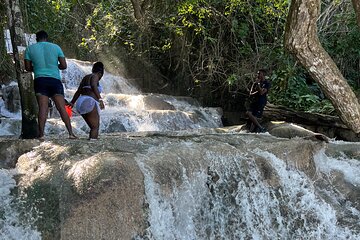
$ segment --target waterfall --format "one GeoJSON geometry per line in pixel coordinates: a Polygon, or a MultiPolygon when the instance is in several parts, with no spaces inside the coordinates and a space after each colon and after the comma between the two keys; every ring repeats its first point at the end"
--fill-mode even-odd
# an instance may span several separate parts
{"type": "MultiPolygon", "coordinates": [[[[55,221],[48,225],[54,235],[70,239],[92,239],[118,239],[125,234],[137,240],[162,240],[175,239],[179,240],[276,239],[360,239],[360,177],[359,144],[334,141],[327,143],[317,143],[302,139],[279,139],[268,134],[220,133],[215,128],[222,126],[220,109],[201,107],[194,99],[157,94],[144,94],[124,78],[106,72],[100,83],[104,88],[105,110],[101,112],[101,134],[114,133],[99,141],[90,142],[83,139],[69,141],[62,137],[40,143],[38,147],[26,146],[33,152],[21,156],[18,161],[17,169],[10,170],[0,169],[0,240],[15,240],[42,239],[39,230],[35,226],[36,219],[44,217],[55,221]],[[39,216],[32,217],[27,208],[22,205],[23,199],[14,197],[11,193],[17,187],[14,178],[16,171],[22,172],[18,177],[24,188],[38,184],[35,190],[44,191],[40,197],[49,197],[45,187],[53,189],[51,199],[41,199],[60,209],[58,218],[38,212],[39,216]],[[306,159],[304,169],[297,155],[306,159]],[[142,134],[130,132],[152,132],[158,132],[142,134]],[[76,192],[79,184],[82,192],[76,192]],[[128,132],[128,134],[114,134],[119,132],[128,132]]],[[[71,99],[82,78],[91,71],[91,63],[68,59],[68,70],[62,73],[66,99],[71,99]]],[[[8,112],[4,103],[0,103],[2,117],[0,135],[12,136],[20,134],[20,112],[8,112]]],[[[47,121],[46,134],[66,134],[64,125],[55,112],[47,121]]],[[[88,129],[82,117],[75,113],[71,121],[77,135],[87,135],[88,129]]],[[[15,141],[6,145],[6,152],[15,156],[20,147],[15,141]]]]}
{"type": "MultiPolygon", "coordinates": [[[[340,209],[337,202],[342,200],[338,190],[332,185],[328,185],[328,189],[324,189],[311,179],[303,172],[294,168],[289,168],[284,160],[280,159],[270,152],[257,149],[242,153],[238,150],[233,154],[227,154],[224,148],[224,152],[214,151],[207,151],[204,164],[209,166],[209,171],[194,171],[189,163],[192,157],[188,159],[178,158],[179,162],[174,164],[178,170],[176,176],[182,180],[162,181],[159,177],[159,166],[150,160],[149,154],[139,157],[137,161],[145,177],[145,190],[147,201],[149,205],[149,227],[146,235],[138,239],[177,239],[181,240],[204,239],[339,239],[360,239],[360,213],[350,201],[340,209]],[[264,158],[270,165],[278,179],[275,187],[264,178],[264,170],[260,169],[255,159],[260,157],[264,158]],[[336,198],[330,201],[329,197],[336,198]]],[[[358,174],[352,174],[360,171],[360,162],[343,157],[336,159],[326,156],[323,149],[316,156],[316,166],[318,170],[318,181],[325,181],[330,168],[346,169],[340,166],[347,166],[348,172],[343,171],[345,177],[358,184],[358,174]],[[334,161],[329,165],[323,163],[329,160],[334,161]]],[[[193,148],[196,143],[192,142],[185,142],[180,148],[184,150],[193,148]]],[[[161,151],[169,151],[165,144],[161,151]]],[[[157,154],[154,149],[153,155],[157,154]]]]}
{"type": "Polygon", "coordinates": [[[21,239],[28,240],[41,240],[41,234],[33,228],[31,224],[35,221],[30,216],[23,216],[24,214],[21,215],[16,205],[20,202],[14,199],[14,197],[10,194],[12,189],[17,185],[13,177],[16,172],[3,169],[0,169],[0,240],[17,240],[21,239]],[[26,219],[26,217],[29,217],[30,219],[26,219]]]}
{"type": "MultiPolygon", "coordinates": [[[[197,101],[191,98],[185,97],[177,97],[159,94],[144,94],[126,79],[123,77],[114,75],[105,71],[104,75],[100,82],[104,90],[102,94],[106,108],[100,114],[101,121],[100,126],[100,133],[127,132],[160,131],[176,131],[181,130],[218,127],[222,126],[221,117],[221,113],[219,108],[207,108],[201,107],[197,101]]],[[[70,101],[82,79],[85,75],[91,73],[92,64],[88,62],[84,62],[67,58],[68,68],[62,72],[62,79],[65,90],[65,98],[70,101]]],[[[0,123],[1,127],[0,135],[19,135],[21,123],[19,123],[21,116],[20,112],[11,115],[7,114],[0,123]]],[[[63,134],[66,135],[66,129],[56,110],[55,110],[48,119],[45,129],[46,134],[59,135],[63,134]]],[[[87,135],[89,129],[82,117],[74,111],[73,117],[71,119],[75,134],[80,135],[87,135]]],[[[7,110],[2,107],[2,113],[7,113],[7,110]]]]}

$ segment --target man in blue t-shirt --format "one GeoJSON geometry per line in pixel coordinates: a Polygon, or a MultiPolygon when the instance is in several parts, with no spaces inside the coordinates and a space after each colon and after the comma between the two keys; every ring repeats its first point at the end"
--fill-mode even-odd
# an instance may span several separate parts
{"type": "Polygon", "coordinates": [[[264,108],[267,102],[267,95],[270,88],[270,84],[265,78],[266,74],[266,70],[262,69],[260,69],[257,74],[257,80],[252,86],[250,92],[249,99],[249,103],[246,107],[246,114],[252,122],[250,128],[250,132],[265,132],[266,130],[259,122],[256,118],[261,118],[263,113],[264,108]]]}
{"type": "Polygon", "coordinates": [[[67,66],[64,54],[62,50],[58,45],[48,42],[48,34],[44,31],[40,31],[36,33],[37,43],[29,46],[25,52],[25,70],[34,72],[34,87],[39,109],[38,119],[39,135],[39,139],[43,139],[46,120],[48,112],[49,102],[49,97],[53,100],[58,111],[59,111],[61,118],[65,124],[69,134],[69,138],[77,138],[73,133],[69,116],[68,116],[65,108],[64,89],[62,83],[59,69],[63,70],[67,68],[67,66]]]}

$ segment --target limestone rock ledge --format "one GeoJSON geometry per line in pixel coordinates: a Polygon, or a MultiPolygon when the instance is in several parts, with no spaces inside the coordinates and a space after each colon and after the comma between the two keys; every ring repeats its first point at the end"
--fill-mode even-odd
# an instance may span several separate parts
{"type": "Polygon", "coordinates": [[[330,144],[325,142],[313,141],[301,138],[279,138],[266,134],[252,134],[232,132],[225,129],[205,129],[185,132],[157,133],[126,133],[105,135],[98,141],[58,139],[54,138],[41,143],[30,151],[20,156],[17,163],[19,192],[26,193],[28,203],[36,207],[42,216],[36,226],[42,234],[43,239],[109,239],[134,239],[145,235],[149,224],[148,220],[149,208],[146,195],[144,169],[150,169],[155,182],[161,187],[164,194],[171,194],[172,184],[181,185],[185,168],[187,177],[191,180],[199,171],[208,174],[214,185],[222,176],[214,163],[223,156],[237,157],[244,156],[241,160],[244,168],[250,167],[245,159],[252,159],[260,170],[261,180],[274,188],[278,188],[279,180],[275,169],[259,151],[266,151],[283,160],[289,167],[299,169],[311,178],[317,174],[313,155],[330,144]]]}

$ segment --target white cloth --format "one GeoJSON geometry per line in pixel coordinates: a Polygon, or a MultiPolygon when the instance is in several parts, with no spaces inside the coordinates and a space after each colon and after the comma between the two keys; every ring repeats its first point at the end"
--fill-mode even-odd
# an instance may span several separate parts
{"type": "Polygon", "coordinates": [[[98,103],[93,97],[85,95],[82,95],[77,99],[76,104],[76,109],[79,114],[86,114],[92,111],[94,109],[95,105],[99,113],[100,111],[99,101],[98,103]]]}

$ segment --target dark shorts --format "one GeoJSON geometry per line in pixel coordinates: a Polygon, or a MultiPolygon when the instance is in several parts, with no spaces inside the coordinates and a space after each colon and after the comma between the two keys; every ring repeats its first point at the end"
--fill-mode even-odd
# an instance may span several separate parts
{"type": "Polygon", "coordinates": [[[245,106],[246,110],[251,112],[253,116],[258,117],[256,118],[261,118],[264,110],[265,104],[266,106],[266,101],[260,101],[257,99],[248,98],[245,103],[245,106]]]}
{"type": "Polygon", "coordinates": [[[42,95],[50,97],[52,97],[55,95],[63,95],[64,97],[64,90],[62,82],[58,79],[49,77],[39,77],[34,79],[34,86],[35,94],[38,95],[42,95]]]}
{"type": "Polygon", "coordinates": [[[256,117],[259,118],[261,118],[263,114],[263,109],[264,111],[265,104],[264,104],[254,103],[256,104],[252,104],[251,109],[252,114],[256,117]]]}

